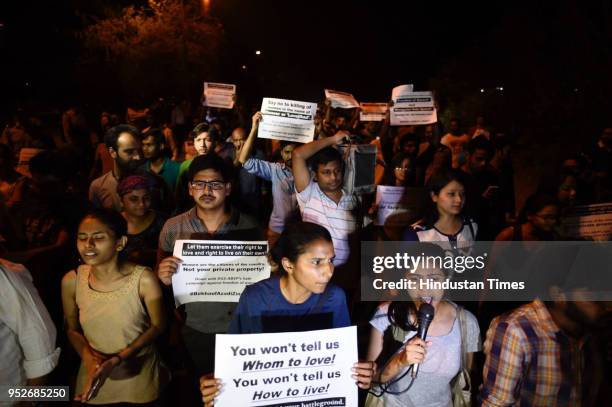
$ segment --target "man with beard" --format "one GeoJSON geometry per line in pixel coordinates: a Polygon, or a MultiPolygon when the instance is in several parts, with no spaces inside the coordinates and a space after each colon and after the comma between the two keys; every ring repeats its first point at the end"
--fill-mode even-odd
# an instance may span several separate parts
{"type": "Polygon", "coordinates": [[[586,406],[594,404],[601,381],[602,364],[596,341],[592,341],[591,334],[603,315],[603,303],[590,301],[587,290],[580,288],[562,290],[556,285],[549,290],[553,301],[546,303],[538,299],[492,320],[483,349],[486,357],[483,374],[483,384],[480,391],[481,406],[532,406],[536,407],[561,406],[586,406]]]}
{"type": "Polygon", "coordinates": [[[292,165],[291,156],[296,143],[284,141],[281,144],[281,148],[280,152],[283,163],[270,162],[256,157],[249,157],[257,134],[258,125],[262,118],[261,112],[256,112],[252,119],[252,127],[249,136],[239,152],[238,162],[242,165],[242,169],[247,172],[272,183],[272,193],[273,207],[268,226],[268,240],[271,245],[276,241],[284,229],[287,218],[298,208],[296,198],[294,191],[294,181],[291,166],[292,165]]]}
{"type": "Polygon", "coordinates": [[[121,178],[134,172],[141,163],[141,147],[139,133],[135,127],[124,124],[110,128],[105,135],[104,140],[106,146],[113,161],[113,170],[92,181],[89,190],[89,199],[95,207],[102,207],[121,211],[121,200],[116,190],[118,183],[121,178]]]}
{"type": "MultiPolygon", "coordinates": [[[[229,205],[229,198],[232,187],[232,166],[215,154],[206,154],[194,158],[188,169],[188,187],[195,206],[186,212],[169,219],[164,225],[159,237],[158,260],[158,276],[164,285],[170,286],[172,282],[172,275],[177,272],[181,259],[172,256],[175,241],[183,239],[224,240],[249,241],[264,240],[257,223],[253,218],[241,213],[229,205]]],[[[186,304],[185,309],[187,316],[183,332],[183,340],[194,365],[200,374],[214,370],[215,333],[226,333],[237,303],[217,302],[194,302],[186,304]]]]}
{"type": "Polygon", "coordinates": [[[144,157],[146,160],[145,167],[148,172],[156,174],[163,178],[169,190],[173,193],[177,181],[180,164],[172,160],[165,156],[165,139],[161,129],[153,128],[144,133],[142,137],[142,148],[144,157]]]}

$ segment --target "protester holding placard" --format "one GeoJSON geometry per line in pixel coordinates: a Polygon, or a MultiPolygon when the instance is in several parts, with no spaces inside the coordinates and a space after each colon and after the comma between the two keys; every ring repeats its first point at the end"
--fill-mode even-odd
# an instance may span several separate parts
{"type": "Polygon", "coordinates": [[[358,197],[352,194],[348,194],[343,191],[344,161],[338,150],[332,147],[341,144],[349,135],[346,131],[340,131],[333,136],[303,145],[295,149],[292,156],[292,164],[298,203],[303,220],[319,224],[325,227],[329,230],[333,240],[336,256],[333,264],[337,266],[347,263],[350,254],[349,241],[349,234],[356,230],[358,223],[352,211],[359,205],[358,197]],[[307,160],[309,160],[312,168],[308,168],[307,160]],[[311,169],[315,174],[311,179],[311,169]]]}
{"type": "MultiPolygon", "coordinates": [[[[344,327],[350,325],[350,321],[344,292],[338,287],[330,283],[334,270],[334,248],[331,235],[324,227],[310,222],[299,222],[286,227],[270,254],[273,261],[279,265],[280,274],[247,287],[241,296],[239,303],[228,333],[242,334],[247,333],[293,332],[344,327]]],[[[357,362],[353,367],[353,377],[360,388],[369,388],[375,366],[374,362],[357,362]]],[[[211,376],[201,378],[201,390],[206,406],[213,405],[214,398],[218,393],[221,384],[211,376]]]]}
{"type": "Polygon", "coordinates": [[[253,115],[251,131],[240,153],[238,160],[244,170],[268,181],[272,183],[272,191],[273,207],[269,222],[268,231],[268,240],[273,243],[284,229],[286,219],[291,213],[297,209],[297,203],[294,191],[294,181],[291,167],[292,163],[291,158],[294,148],[299,144],[286,141],[281,143],[281,157],[284,163],[274,163],[257,158],[249,156],[255,141],[257,130],[259,123],[262,119],[262,115],[259,111],[253,115]]]}
{"type": "MultiPolygon", "coordinates": [[[[184,239],[217,240],[237,240],[241,241],[262,240],[262,235],[255,220],[231,207],[228,200],[232,186],[232,166],[215,154],[197,156],[188,168],[189,194],[196,206],[189,210],[168,220],[160,233],[158,256],[158,275],[161,281],[168,286],[172,284],[172,275],[178,271],[182,259],[172,256],[176,240],[184,239]]],[[[183,330],[183,339],[197,370],[201,372],[211,371],[214,367],[214,334],[226,332],[236,305],[235,303],[207,302],[186,303],[187,318],[183,330]]]]}
{"type": "MultiPolygon", "coordinates": [[[[384,406],[418,406],[425,405],[446,406],[451,405],[451,381],[465,369],[468,373],[472,365],[473,353],[481,350],[479,325],[474,315],[449,301],[443,300],[444,290],[429,290],[417,288],[408,290],[412,302],[394,302],[381,304],[370,321],[371,329],[368,359],[375,360],[384,352],[392,355],[388,360],[379,364],[380,368],[375,377],[380,384],[373,389],[366,406],[376,406],[372,396],[378,396],[384,400],[384,406]],[[422,304],[430,304],[435,311],[427,333],[427,342],[417,336],[417,312],[422,304]],[[398,349],[384,349],[383,337],[387,330],[391,331],[393,339],[404,346],[398,349]],[[417,376],[410,387],[411,375],[400,376],[415,363],[421,365],[417,376]]],[[[419,286],[421,281],[433,280],[442,281],[447,277],[448,271],[434,267],[420,267],[405,276],[419,286]]],[[[445,256],[443,249],[433,244],[420,244],[418,250],[426,256],[445,256]]]]}

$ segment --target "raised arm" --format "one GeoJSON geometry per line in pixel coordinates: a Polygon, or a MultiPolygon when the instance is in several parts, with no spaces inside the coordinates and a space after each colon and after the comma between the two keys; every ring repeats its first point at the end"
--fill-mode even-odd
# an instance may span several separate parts
{"type": "Polygon", "coordinates": [[[256,112],[252,118],[252,124],[250,132],[246,141],[242,148],[236,163],[235,164],[243,165],[247,160],[249,156],[253,146],[256,136],[259,122],[263,119],[261,112],[256,112]]]}
{"type": "Polygon", "coordinates": [[[345,131],[339,131],[333,136],[308,143],[294,149],[292,155],[292,169],[294,177],[295,187],[297,192],[301,192],[307,187],[310,182],[310,172],[307,165],[307,160],[323,148],[341,144],[344,139],[349,137],[349,133],[345,131]]]}

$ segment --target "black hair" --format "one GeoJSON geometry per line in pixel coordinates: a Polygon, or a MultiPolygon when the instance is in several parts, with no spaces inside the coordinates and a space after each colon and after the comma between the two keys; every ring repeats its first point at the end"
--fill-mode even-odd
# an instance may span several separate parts
{"type": "Polygon", "coordinates": [[[137,128],[133,126],[126,124],[120,124],[110,128],[106,133],[104,137],[104,142],[107,148],[112,148],[116,151],[118,151],[118,142],[119,136],[123,133],[127,133],[131,134],[134,138],[138,139],[140,138],[140,134],[137,128]]]}
{"type": "MultiPolygon", "coordinates": [[[[428,181],[426,187],[430,195],[432,194],[438,195],[443,188],[451,182],[455,181],[461,184],[465,188],[466,184],[465,177],[461,171],[453,169],[449,169],[447,170],[442,170],[432,175],[428,181]]],[[[432,226],[438,219],[439,215],[436,204],[432,201],[430,196],[429,206],[426,213],[425,220],[425,226],[432,226]]]]}
{"type": "Polygon", "coordinates": [[[209,131],[212,126],[207,122],[201,122],[195,126],[191,132],[190,137],[192,139],[196,138],[197,136],[198,135],[204,132],[209,132],[209,131]]]}
{"type": "Polygon", "coordinates": [[[202,122],[195,126],[188,137],[192,140],[195,139],[198,135],[205,132],[208,133],[209,138],[213,141],[213,144],[218,144],[224,141],[221,132],[215,127],[206,122],[202,122]]]}
{"type": "MultiPolygon", "coordinates": [[[[128,227],[127,222],[120,213],[114,210],[105,208],[96,208],[88,211],[86,213],[79,222],[79,226],[86,218],[92,218],[99,221],[109,228],[112,233],[115,240],[116,241],[127,235],[128,227]]],[[[120,264],[127,260],[128,254],[125,248],[118,253],[118,260],[120,264]]]]}
{"type": "Polygon", "coordinates": [[[541,211],[544,207],[549,206],[555,206],[560,207],[560,203],[555,196],[544,192],[536,192],[527,198],[518,218],[518,223],[521,224],[527,222],[528,215],[534,215],[541,211]]]}
{"type": "Polygon", "coordinates": [[[188,171],[188,179],[191,183],[197,173],[204,170],[211,169],[220,173],[224,182],[231,182],[233,174],[232,169],[225,160],[214,153],[209,153],[211,154],[202,155],[195,157],[189,166],[188,171]]]}
{"type": "Polygon", "coordinates": [[[481,137],[472,138],[466,145],[466,149],[469,154],[473,154],[477,150],[485,150],[488,158],[492,157],[494,153],[494,148],[492,143],[484,137],[480,136],[481,137]]]}
{"type": "Polygon", "coordinates": [[[404,145],[408,142],[414,142],[417,147],[417,151],[418,151],[418,147],[420,142],[418,136],[414,133],[404,133],[404,134],[400,136],[400,150],[403,149],[404,145]]]}
{"type": "Polygon", "coordinates": [[[286,258],[295,263],[298,257],[306,251],[306,247],[313,242],[319,240],[323,240],[332,243],[331,235],[327,229],[315,223],[299,221],[294,223],[288,224],[285,228],[274,246],[270,251],[271,260],[279,266],[280,273],[284,275],[287,273],[282,266],[282,259],[286,258]]]}
{"type": "Polygon", "coordinates": [[[315,154],[308,160],[311,170],[316,172],[320,164],[321,165],[325,165],[328,163],[336,161],[343,167],[343,158],[340,152],[336,149],[332,147],[327,147],[322,149],[315,154]]]}
{"type": "MultiPolygon", "coordinates": [[[[400,328],[406,331],[413,331],[417,329],[416,320],[414,324],[410,320],[410,315],[416,317],[417,311],[416,307],[413,301],[392,301],[388,307],[387,318],[391,324],[400,328]]],[[[439,257],[444,258],[446,255],[443,249],[434,243],[418,243],[415,250],[417,252],[421,255],[429,257],[439,257]]],[[[443,268],[442,270],[445,275],[448,275],[448,270],[443,268]]]]}
{"type": "Polygon", "coordinates": [[[114,235],[115,239],[119,239],[123,236],[127,236],[127,222],[120,213],[114,210],[105,208],[95,208],[86,212],[86,213],[81,219],[80,224],[87,218],[97,219],[109,228],[114,235]]]}
{"type": "Polygon", "coordinates": [[[3,163],[3,166],[6,166],[7,168],[14,169],[15,165],[15,158],[11,149],[8,145],[0,143],[0,158],[3,163]]]}
{"type": "Polygon", "coordinates": [[[286,146],[291,145],[295,145],[296,147],[302,144],[294,141],[290,141],[284,140],[280,142],[280,148],[281,150],[285,148],[286,146]]]}
{"type": "Polygon", "coordinates": [[[155,143],[159,146],[166,143],[165,142],[165,138],[160,128],[152,128],[142,134],[142,141],[149,137],[153,137],[155,143]]]}

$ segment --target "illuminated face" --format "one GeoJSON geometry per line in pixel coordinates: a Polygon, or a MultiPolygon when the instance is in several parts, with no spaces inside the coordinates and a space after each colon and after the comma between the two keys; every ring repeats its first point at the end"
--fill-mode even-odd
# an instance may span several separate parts
{"type": "Polygon", "coordinates": [[[287,144],[281,151],[281,157],[286,165],[290,168],[291,168],[292,162],[291,158],[293,150],[296,148],[295,144],[287,144]]]}
{"type": "Polygon", "coordinates": [[[440,190],[439,194],[432,193],[431,198],[436,204],[439,214],[456,216],[460,214],[465,203],[465,190],[462,184],[454,180],[450,182],[440,190]]]}
{"type": "Polygon", "coordinates": [[[418,309],[422,303],[436,304],[443,298],[444,290],[435,289],[432,287],[427,287],[426,283],[429,282],[441,283],[446,280],[446,277],[442,270],[437,268],[432,266],[428,268],[424,267],[417,268],[414,273],[407,273],[405,278],[413,283],[414,289],[408,289],[408,293],[418,309]]]}
{"type": "Polygon", "coordinates": [[[473,153],[469,155],[469,164],[470,168],[473,173],[477,173],[481,172],[486,168],[488,161],[488,155],[486,150],[482,149],[476,149],[473,153]]]}
{"type": "Polygon", "coordinates": [[[77,249],[83,261],[89,265],[101,265],[115,260],[118,254],[124,248],[127,238],[117,239],[114,234],[106,225],[96,218],[90,217],[86,217],[79,226],[77,236],[77,249]]]}
{"type": "Polygon", "coordinates": [[[129,170],[134,168],[138,163],[141,158],[141,146],[139,140],[130,133],[125,132],[120,134],[117,140],[117,152],[112,148],[108,150],[111,156],[122,170],[129,170]]]}
{"type": "Polygon", "coordinates": [[[240,152],[246,140],[246,135],[243,129],[241,128],[236,128],[232,133],[231,137],[231,141],[234,147],[236,152],[240,152]]]}
{"type": "Polygon", "coordinates": [[[332,161],[325,164],[319,164],[315,176],[315,180],[323,192],[336,192],[342,189],[343,181],[343,172],[341,163],[337,161],[332,161]]]}
{"type": "Polygon", "coordinates": [[[207,169],[198,172],[194,177],[193,181],[189,182],[189,193],[193,198],[198,208],[204,210],[215,210],[224,207],[226,197],[230,196],[231,188],[231,184],[224,181],[222,176],[219,172],[212,169],[207,169]]]}
{"type": "Polygon", "coordinates": [[[548,205],[543,208],[538,212],[534,215],[528,215],[528,221],[537,229],[546,232],[551,232],[554,228],[557,223],[559,216],[559,208],[555,205],[548,205]]]}
{"type": "Polygon", "coordinates": [[[320,294],[324,292],[327,285],[331,279],[334,272],[333,260],[335,256],[334,248],[332,243],[324,240],[317,240],[307,245],[304,253],[300,254],[295,263],[291,263],[286,257],[282,259],[284,268],[287,272],[289,280],[305,291],[316,294],[320,294]]]}
{"type": "Polygon", "coordinates": [[[577,191],[577,184],[575,176],[567,176],[563,181],[559,187],[558,192],[558,199],[561,203],[566,204],[573,204],[576,198],[577,191]]]}
{"type": "Polygon", "coordinates": [[[150,208],[151,204],[151,197],[150,192],[146,189],[137,189],[123,195],[121,198],[122,205],[125,212],[129,215],[136,217],[141,217],[145,216],[148,212],[150,208]]]}
{"type": "Polygon", "coordinates": [[[155,159],[159,157],[163,147],[156,143],[155,137],[149,136],[142,140],[142,147],[143,155],[145,159],[155,159]]]}
{"type": "Polygon", "coordinates": [[[410,161],[408,158],[404,158],[406,159],[403,159],[399,167],[394,168],[394,173],[396,180],[403,184],[406,180],[406,176],[409,171],[410,167],[410,161]]]}
{"type": "Polygon", "coordinates": [[[203,132],[199,134],[194,138],[194,147],[196,150],[198,155],[205,155],[212,151],[214,143],[213,139],[210,136],[208,132],[203,132]]]}

